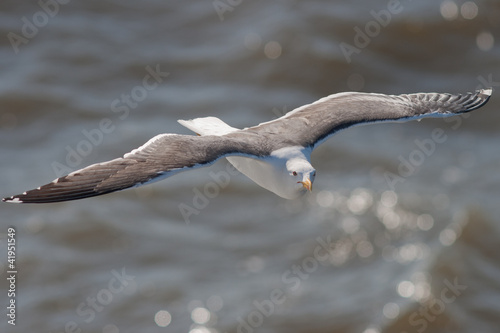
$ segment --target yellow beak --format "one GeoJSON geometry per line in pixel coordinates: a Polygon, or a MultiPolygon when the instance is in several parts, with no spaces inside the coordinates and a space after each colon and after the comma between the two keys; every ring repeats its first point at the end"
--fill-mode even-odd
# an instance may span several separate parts
{"type": "Polygon", "coordinates": [[[305,181],[300,181],[297,183],[301,183],[305,189],[306,188],[308,191],[312,191],[312,183],[308,177],[305,181]]]}

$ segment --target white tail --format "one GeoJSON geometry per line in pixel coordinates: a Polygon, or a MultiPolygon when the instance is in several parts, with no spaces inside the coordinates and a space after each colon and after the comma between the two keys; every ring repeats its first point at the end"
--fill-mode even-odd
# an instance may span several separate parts
{"type": "Polygon", "coordinates": [[[205,117],[203,118],[198,118],[190,120],[178,120],[179,123],[185,127],[191,130],[199,135],[212,135],[221,136],[239,130],[239,129],[230,126],[218,118],[214,117],[205,117]]]}

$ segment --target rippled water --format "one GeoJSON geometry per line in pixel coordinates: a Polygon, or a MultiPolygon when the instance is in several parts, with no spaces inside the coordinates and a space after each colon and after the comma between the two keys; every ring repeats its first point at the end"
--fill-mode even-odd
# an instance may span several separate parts
{"type": "MultiPolygon", "coordinates": [[[[288,202],[257,186],[243,176],[229,173],[225,161],[145,187],[81,201],[46,205],[1,205],[2,332],[248,332],[498,332],[500,300],[499,154],[500,105],[496,90],[488,105],[467,117],[356,127],[337,135],[314,152],[312,161],[318,171],[314,191],[303,199],[288,202]],[[7,226],[16,227],[17,251],[16,328],[7,323],[7,226]],[[214,175],[229,175],[230,184],[215,185],[214,175]],[[432,138],[436,130],[444,135],[439,143],[432,138]]],[[[103,1],[30,3],[3,0],[0,7],[0,111],[1,197],[43,185],[62,173],[122,155],[161,132],[190,133],[175,120],[214,115],[239,128],[266,121],[329,94],[344,91],[403,93],[422,91],[463,92],[500,84],[500,3],[496,1],[276,1],[192,1],[188,3],[152,1],[103,1]]]]}

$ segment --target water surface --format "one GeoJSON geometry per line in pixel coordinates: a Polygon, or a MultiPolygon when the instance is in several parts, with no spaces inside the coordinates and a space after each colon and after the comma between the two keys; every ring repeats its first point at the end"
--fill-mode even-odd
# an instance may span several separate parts
{"type": "MultiPolygon", "coordinates": [[[[495,91],[488,105],[466,117],[355,127],[339,134],[316,150],[311,159],[318,171],[313,192],[302,199],[290,202],[260,188],[241,175],[231,175],[229,184],[207,193],[214,175],[226,173],[227,161],[148,186],[81,201],[44,205],[1,205],[1,281],[3,305],[7,304],[7,227],[14,226],[17,232],[17,326],[11,327],[2,313],[2,331],[75,332],[279,332],[497,332],[500,303],[499,153],[500,103],[495,91]],[[446,140],[429,143],[437,129],[442,131],[446,140]],[[412,167],[399,179],[390,176],[399,174],[409,160],[412,167]],[[194,208],[187,218],[180,207],[194,208]]],[[[238,128],[267,121],[329,94],[350,90],[393,94],[425,91],[464,92],[500,84],[500,2],[490,1],[385,1],[192,1],[187,3],[152,1],[73,1],[45,11],[39,4],[4,1],[0,5],[0,116],[1,196],[9,196],[46,183],[65,172],[120,156],[160,133],[190,133],[175,120],[213,115],[238,128]],[[9,38],[13,33],[25,39],[15,48],[9,38]],[[26,22],[37,23],[37,32],[30,32],[26,22]]]]}

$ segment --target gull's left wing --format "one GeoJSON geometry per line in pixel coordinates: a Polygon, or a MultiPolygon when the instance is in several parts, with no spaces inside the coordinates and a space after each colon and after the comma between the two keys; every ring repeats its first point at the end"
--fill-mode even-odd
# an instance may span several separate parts
{"type": "Polygon", "coordinates": [[[280,133],[290,141],[300,146],[314,148],[336,132],[354,125],[386,121],[404,121],[429,117],[446,117],[472,111],[484,105],[490,98],[493,89],[489,88],[465,94],[431,93],[423,93],[396,95],[386,95],[382,94],[350,92],[334,94],[323,98],[313,103],[295,109],[278,119],[246,129],[263,135],[267,133],[280,133]]]}

